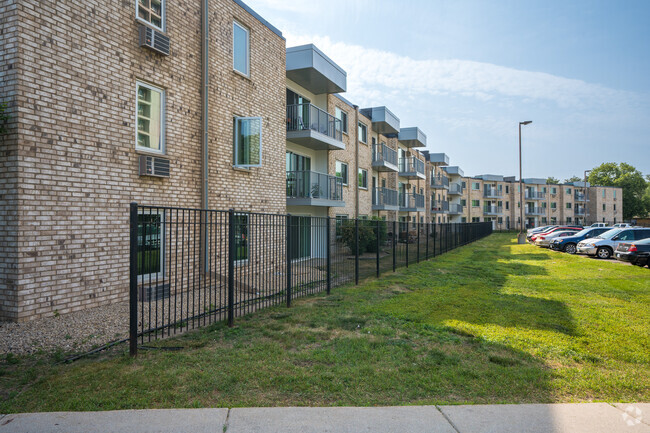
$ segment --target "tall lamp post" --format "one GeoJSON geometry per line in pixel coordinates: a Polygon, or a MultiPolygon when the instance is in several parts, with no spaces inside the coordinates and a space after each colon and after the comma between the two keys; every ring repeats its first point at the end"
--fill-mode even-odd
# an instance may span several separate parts
{"type": "Polygon", "coordinates": [[[526,241],[526,235],[524,231],[524,211],[523,190],[522,167],[522,157],[521,134],[521,129],[522,125],[527,125],[533,122],[531,121],[524,121],[519,123],[519,176],[520,208],[520,231],[518,237],[518,243],[523,245],[526,241]]]}
{"type": "Polygon", "coordinates": [[[584,197],[583,203],[584,209],[584,225],[587,225],[588,217],[587,202],[588,196],[587,177],[587,173],[589,173],[593,170],[585,170],[584,173],[584,191],[583,189],[584,197]]]}

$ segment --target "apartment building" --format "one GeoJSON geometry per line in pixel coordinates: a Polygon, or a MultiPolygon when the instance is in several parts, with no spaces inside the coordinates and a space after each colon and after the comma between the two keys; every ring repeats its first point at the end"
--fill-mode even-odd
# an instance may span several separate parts
{"type": "Polygon", "coordinates": [[[560,223],[590,224],[594,222],[606,222],[611,224],[622,221],[622,188],[592,186],[583,182],[549,185],[542,178],[524,178],[521,183],[522,189],[515,177],[506,177],[499,175],[478,175],[480,176],[462,178],[468,187],[463,196],[468,205],[463,214],[466,221],[475,222],[492,221],[496,230],[519,229],[522,213],[526,227],[560,223]]]}
{"type": "MultiPolygon", "coordinates": [[[[128,298],[129,252],[128,207],[130,202],[161,206],[203,207],[249,211],[280,212],[286,211],[286,181],[281,169],[285,156],[286,43],[281,33],[239,0],[209,0],[205,11],[202,2],[142,1],[55,1],[22,0],[5,2],[0,7],[0,31],[3,47],[0,54],[0,100],[9,104],[9,133],[2,137],[0,164],[0,320],[19,321],[98,306],[128,298]]],[[[163,211],[140,218],[161,221],[166,217],[163,211]]]]}

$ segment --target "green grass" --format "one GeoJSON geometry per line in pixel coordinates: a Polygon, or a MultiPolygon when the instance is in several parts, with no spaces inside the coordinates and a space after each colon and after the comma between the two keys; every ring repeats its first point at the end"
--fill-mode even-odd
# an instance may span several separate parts
{"type": "Polygon", "coordinates": [[[142,351],[138,359],[131,359],[121,350],[68,365],[53,364],[60,354],[50,357],[8,357],[0,362],[0,413],[28,411],[101,410],[134,408],[338,405],[384,405],[466,403],[602,401],[650,401],[650,270],[543,250],[529,245],[517,246],[512,234],[496,234],[474,244],[356,287],[336,288],[331,296],[316,296],[295,301],[293,308],[275,307],[238,320],[234,329],[219,325],[175,339],[158,342],[158,346],[184,346],[184,351],[142,351]]]}

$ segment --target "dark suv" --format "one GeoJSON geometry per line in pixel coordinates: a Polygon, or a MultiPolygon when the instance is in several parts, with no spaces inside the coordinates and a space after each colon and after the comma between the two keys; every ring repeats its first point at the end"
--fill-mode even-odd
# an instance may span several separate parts
{"type": "Polygon", "coordinates": [[[571,254],[575,254],[577,243],[583,240],[597,236],[611,229],[607,227],[589,227],[582,230],[574,235],[555,239],[550,244],[550,249],[558,251],[562,251],[571,254]]]}

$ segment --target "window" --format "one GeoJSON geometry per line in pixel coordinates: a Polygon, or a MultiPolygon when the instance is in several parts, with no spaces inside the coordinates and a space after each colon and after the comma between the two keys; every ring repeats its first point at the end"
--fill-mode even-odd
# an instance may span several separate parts
{"type": "Polygon", "coordinates": [[[543,224],[546,224],[547,223],[547,219],[546,217],[542,217],[542,219],[541,219],[543,224]]]}
{"type": "Polygon", "coordinates": [[[165,100],[164,95],[164,91],[150,85],[138,82],[137,87],[136,122],[137,127],[136,132],[136,149],[164,153],[164,106],[165,100]]]}
{"type": "Polygon", "coordinates": [[[472,200],[472,207],[480,207],[480,201],[478,200],[472,200]]]}
{"type": "Polygon", "coordinates": [[[472,189],[475,190],[480,190],[480,184],[477,182],[473,182],[472,185],[472,189]]]}
{"type": "MultiPolygon", "coordinates": [[[[571,217],[567,217],[566,220],[567,223],[571,223],[572,221],[571,217]]],[[[556,218],[554,217],[552,218],[551,219],[552,223],[555,224],[556,218]]]]}
{"type": "Polygon", "coordinates": [[[163,214],[149,210],[143,211],[138,215],[138,242],[137,265],[137,274],[140,280],[154,278],[160,274],[163,270],[164,259],[163,254],[164,241],[163,236],[164,232],[163,223],[163,214]]]}
{"type": "Polygon", "coordinates": [[[480,217],[472,217],[472,223],[476,223],[480,222],[480,217]]]}
{"type": "Polygon", "coordinates": [[[547,207],[547,203],[546,202],[542,202],[542,208],[546,209],[545,208],[547,207]]]}
{"type": "Polygon", "coordinates": [[[260,167],[262,156],[262,117],[234,117],[234,165],[237,167],[260,167]]]}
{"type": "Polygon", "coordinates": [[[557,207],[557,203],[555,202],[551,202],[550,207],[552,209],[556,209],[557,207]]]}
{"type": "Polygon", "coordinates": [[[340,178],[342,179],[343,186],[344,185],[348,185],[348,165],[345,163],[338,161],[336,161],[335,167],[336,171],[335,175],[340,178]]]}
{"type": "Polygon", "coordinates": [[[461,217],[461,221],[462,223],[466,223],[467,222],[467,218],[465,217],[461,217]]]}
{"type": "Polygon", "coordinates": [[[249,214],[234,214],[235,255],[235,262],[243,263],[247,261],[249,257],[248,231],[249,221],[249,214]]]}
{"type": "Polygon", "coordinates": [[[358,125],[358,140],[362,142],[363,143],[367,143],[367,129],[366,125],[360,122],[358,125]]]}
{"type": "Polygon", "coordinates": [[[571,188],[566,188],[566,194],[569,195],[571,194],[571,188]]]}
{"type": "Polygon", "coordinates": [[[506,210],[509,210],[509,203],[507,200],[505,203],[506,207],[505,205],[506,210]]]}
{"type": "Polygon", "coordinates": [[[613,190],[613,198],[616,199],[616,190],[613,190]]]}
{"type": "Polygon", "coordinates": [[[360,188],[367,189],[368,185],[367,170],[363,169],[359,169],[358,172],[358,185],[360,188]]]}
{"type": "Polygon", "coordinates": [[[606,211],[606,204],[603,203],[602,206],[602,210],[605,211],[606,211]]]}
{"type": "Polygon", "coordinates": [[[547,192],[547,187],[542,187],[542,191],[545,195],[547,192]]]}
{"type": "Polygon", "coordinates": [[[572,208],[572,204],[569,202],[567,203],[566,204],[566,209],[570,209],[572,208]]]}
{"type": "Polygon", "coordinates": [[[462,189],[465,189],[466,187],[466,182],[464,181],[462,181],[462,189]]]}
{"type": "Polygon", "coordinates": [[[138,0],[136,3],[136,15],[138,19],[143,21],[164,32],[164,19],[165,7],[164,0],[138,0]]]}
{"type": "Polygon", "coordinates": [[[551,187],[551,194],[557,194],[557,188],[555,187],[551,187]]]}
{"type": "Polygon", "coordinates": [[[616,210],[616,204],[613,204],[613,209],[615,213],[616,210]]]}
{"type": "Polygon", "coordinates": [[[347,134],[348,132],[348,120],[347,113],[339,108],[337,106],[335,109],[335,117],[341,121],[341,128],[342,132],[347,134]]]}
{"type": "Polygon", "coordinates": [[[233,22],[233,69],[238,72],[246,76],[250,75],[249,54],[249,30],[236,22],[233,22]]]}
{"type": "Polygon", "coordinates": [[[466,199],[461,199],[460,202],[461,206],[464,206],[462,207],[466,206],[466,199]]]}
{"type": "Polygon", "coordinates": [[[606,198],[606,191],[604,188],[602,191],[602,198],[606,198]]]}
{"type": "Polygon", "coordinates": [[[509,187],[507,184],[505,190],[506,194],[510,193],[509,192],[509,187]]]}

